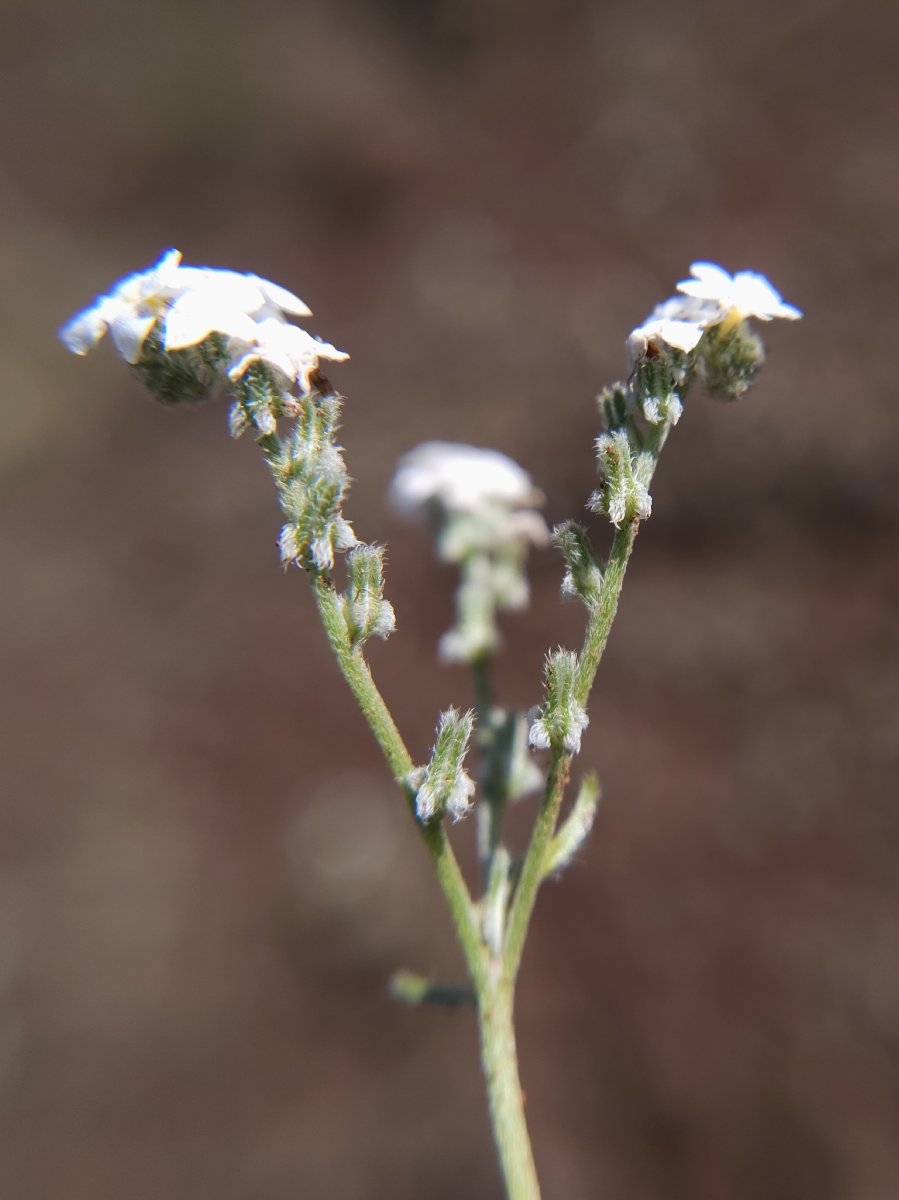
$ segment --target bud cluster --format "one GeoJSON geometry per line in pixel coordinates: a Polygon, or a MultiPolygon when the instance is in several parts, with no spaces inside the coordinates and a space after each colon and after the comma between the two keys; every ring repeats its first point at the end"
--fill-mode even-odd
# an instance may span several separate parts
{"type": "MultiPolygon", "coordinates": [[[[73,319],[60,331],[64,341],[75,353],[84,354],[109,333],[119,351],[158,400],[170,404],[205,398],[222,389],[234,397],[228,424],[234,437],[249,429],[263,446],[277,483],[281,505],[287,519],[279,540],[282,561],[321,571],[332,569],[335,553],[357,545],[356,536],[340,510],[349,482],[339,445],[334,440],[340,409],[320,368],[320,360],[343,361],[349,356],[294,325],[289,318],[312,315],[303,301],[281,286],[256,276],[216,269],[182,266],[180,252],[171,249],[152,267],[124,279],[73,319]],[[278,420],[287,417],[295,422],[286,438],[277,437],[278,420]]],[[[372,580],[373,563],[380,573],[381,552],[375,551],[366,559],[359,558],[347,605],[353,639],[359,641],[392,628],[392,612],[372,580]]]]}
{"type": "Polygon", "coordinates": [[[243,418],[261,434],[271,433],[284,392],[310,393],[320,359],[343,361],[349,356],[294,325],[289,318],[312,315],[303,301],[283,287],[255,275],[204,267],[183,266],[179,250],[168,250],[153,267],[126,277],[67,323],[61,331],[62,340],[74,352],[83,356],[109,333],[120,355],[135,368],[148,389],[166,404],[207,397],[221,386],[231,391],[252,366],[263,364],[273,376],[268,405],[262,403],[259,380],[250,389],[253,400],[243,418]]]}
{"type": "Polygon", "coordinates": [[[340,414],[340,403],[335,395],[321,397],[301,397],[296,403],[296,418],[287,436],[280,440],[270,463],[278,487],[280,504],[287,520],[282,529],[279,542],[282,564],[293,563],[307,569],[326,571],[333,567],[335,553],[356,546],[357,540],[352,528],[342,515],[342,504],[350,483],[341,451],[335,440],[340,414]]]}

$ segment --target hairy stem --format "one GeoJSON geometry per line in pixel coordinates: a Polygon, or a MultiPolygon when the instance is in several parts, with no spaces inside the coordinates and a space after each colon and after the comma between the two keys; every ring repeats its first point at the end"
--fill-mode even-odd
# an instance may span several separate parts
{"type": "MultiPolygon", "coordinates": [[[[341,671],[397,782],[413,806],[413,798],[409,790],[408,776],[415,765],[359,649],[350,646],[338,597],[332,584],[322,576],[312,573],[311,577],[313,590],[326,634],[341,671]]],[[[447,902],[468,968],[476,987],[485,974],[486,960],[478,921],[468,889],[451,846],[441,824],[424,825],[416,820],[416,824],[433,862],[439,883],[447,902]]]]}
{"type": "Polygon", "coordinates": [[[492,1127],[508,1200],[539,1200],[540,1190],[525,1118],[523,1094],[519,1077],[513,1013],[514,981],[509,978],[498,963],[494,963],[486,990],[478,990],[478,1011],[482,1066],[485,1080],[492,1127]]]}

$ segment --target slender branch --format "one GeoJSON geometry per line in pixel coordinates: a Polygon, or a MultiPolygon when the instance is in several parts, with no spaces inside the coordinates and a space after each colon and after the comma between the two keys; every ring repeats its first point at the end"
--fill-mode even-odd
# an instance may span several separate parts
{"type": "Polygon", "coordinates": [[[360,649],[349,644],[344,616],[334,585],[321,574],[310,570],[310,579],[317,605],[328,640],[340,668],[398,784],[408,793],[407,780],[415,765],[389,710],[376,686],[360,649]]]}
{"type": "Polygon", "coordinates": [[[543,877],[546,854],[554,833],[568,777],[571,755],[562,750],[552,752],[544,795],[509,912],[504,952],[504,968],[513,981],[517,975],[524,944],[540,883],[543,877]]]}
{"type": "Polygon", "coordinates": [[[390,992],[393,998],[408,1006],[435,1005],[449,1007],[476,1004],[477,1000],[476,994],[471,988],[444,984],[436,984],[424,977],[408,970],[400,970],[395,973],[390,982],[390,992]]]}
{"type": "Polygon", "coordinates": [[[579,704],[586,705],[596,674],[617,610],[625,573],[639,529],[639,521],[635,519],[626,523],[616,532],[603,575],[603,582],[598,603],[588,622],[583,648],[580,654],[575,698],[579,704]]]}
{"type": "MultiPolygon", "coordinates": [[[[560,748],[552,752],[543,800],[524,861],[509,915],[504,956],[505,968],[513,980],[517,974],[526,936],[540,884],[545,874],[545,860],[555,831],[568,777],[572,755],[560,748]]],[[[615,617],[626,568],[637,534],[639,523],[635,518],[621,527],[615,535],[604,574],[600,596],[590,616],[579,661],[575,700],[581,705],[585,705],[615,617]]]]}
{"type": "MultiPolygon", "coordinates": [[[[408,776],[414,766],[413,760],[373,679],[360,649],[349,647],[343,615],[333,585],[322,576],[310,572],[313,589],[326,634],[341,671],[369,726],[397,782],[414,808],[414,799],[408,786],[408,776]]],[[[476,912],[453,850],[441,824],[423,824],[416,819],[416,825],[434,864],[438,880],[447,902],[469,971],[478,989],[486,971],[486,957],[476,912]]]]}

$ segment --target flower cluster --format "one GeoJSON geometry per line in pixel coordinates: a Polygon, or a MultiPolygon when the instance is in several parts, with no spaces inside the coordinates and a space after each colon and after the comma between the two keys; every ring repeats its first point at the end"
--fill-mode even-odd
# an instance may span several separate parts
{"type": "Polygon", "coordinates": [[[733,276],[716,264],[708,262],[696,262],[691,265],[691,277],[676,284],[679,294],[657,306],[646,320],[630,333],[627,346],[636,360],[644,356],[652,345],[662,344],[687,354],[697,347],[705,331],[716,326],[732,327],[750,318],[768,321],[774,318],[797,319],[803,315],[797,308],[784,302],[778,292],[763,275],[749,271],[738,272],[733,276]]]}
{"type": "Polygon", "coordinates": [[[290,318],[311,316],[311,310],[292,292],[259,276],[226,270],[182,265],[180,252],[172,248],[150,268],[126,277],[62,327],[60,336],[70,350],[83,356],[108,333],[122,357],[139,370],[143,379],[160,398],[167,400],[208,394],[216,384],[233,384],[243,378],[250,367],[261,365],[273,378],[276,386],[308,393],[320,359],[343,361],[349,356],[291,323],[290,318]],[[192,370],[202,379],[199,385],[183,387],[192,370]]]}
{"type": "MultiPolygon", "coordinates": [[[[749,320],[798,319],[803,314],[785,301],[764,276],[744,270],[732,276],[716,264],[698,261],[691,266],[691,277],[678,283],[678,294],[661,303],[627,338],[632,368],[628,380],[605,389],[598,398],[603,429],[596,442],[602,485],[590,498],[589,507],[608,516],[614,525],[649,517],[652,501],[648,489],[658,456],[669,431],[682,416],[684,395],[695,378],[700,379],[711,394],[727,400],[736,399],[748,390],[765,358],[761,341],[748,325],[749,320]]],[[[561,547],[569,566],[568,582],[573,582],[568,552],[580,553],[569,536],[561,547]]]]}
{"type": "Polygon", "coordinates": [[[440,640],[441,655],[448,660],[472,662],[495,649],[499,642],[496,611],[522,608],[527,603],[529,591],[523,567],[529,547],[546,545],[550,537],[546,524],[536,507],[544,499],[520,465],[498,451],[460,444],[435,441],[422,444],[401,458],[391,486],[391,500],[398,511],[408,516],[425,516],[434,530],[438,555],[445,561],[459,566],[461,579],[456,595],[457,625],[440,640]]]}

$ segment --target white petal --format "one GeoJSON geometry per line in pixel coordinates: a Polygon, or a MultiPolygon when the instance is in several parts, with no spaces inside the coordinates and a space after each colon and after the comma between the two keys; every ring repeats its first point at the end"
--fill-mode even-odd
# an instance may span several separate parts
{"type": "Polygon", "coordinates": [[[119,315],[109,322],[110,333],[118,351],[125,360],[133,365],[140,357],[144,342],[154,325],[157,319],[154,315],[140,316],[130,309],[123,309],[119,315]]]}
{"type": "Polygon", "coordinates": [[[315,354],[317,358],[323,358],[330,361],[341,362],[349,360],[350,356],[349,353],[339,350],[330,344],[316,339],[312,339],[315,354]]]}
{"type": "Polygon", "coordinates": [[[182,255],[177,249],[170,249],[163,254],[155,265],[139,277],[141,284],[141,294],[144,299],[156,296],[176,294],[180,286],[179,277],[184,269],[180,266],[182,255]]]}
{"type": "Polygon", "coordinates": [[[232,303],[232,294],[217,295],[208,289],[198,291],[188,291],[174,301],[165,318],[164,346],[166,350],[179,349],[198,344],[214,331],[252,343],[255,337],[256,324],[246,312],[232,303]]]}
{"type": "Polygon", "coordinates": [[[716,264],[707,262],[696,262],[691,265],[691,273],[695,278],[681,281],[677,284],[677,290],[688,296],[715,301],[727,305],[733,286],[733,280],[725,270],[716,264]]]}
{"type": "Polygon", "coordinates": [[[251,361],[265,361],[283,373],[288,379],[301,382],[306,391],[310,389],[310,375],[317,367],[320,359],[325,358],[334,361],[343,361],[350,356],[329,344],[318,341],[301,328],[286,322],[281,317],[269,317],[255,323],[255,337],[241,359],[231,367],[229,374],[235,377],[244,372],[251,361]]]}
{"type": "Polygon", "coordinates": [[[233,380],[240,378],[251,365],[260,361],[265,363],[281,372],[288,381],[294,381],[297,373],[296,365],[290,355],[285,352],[279,352],[277,348],[271,347],[264,350],[259,347],[251,347],[232,363],[228,371],[229,377],[233,380]]]}
{"type": "Polygon", "coordinates": [[[313,313],[296,295],[281,286],[257,276],[251,276],[253,280],[260,290],[267,301],[281,311],[298,316],[309,316],[313,313]]]}
{"type": "Polygon", "coordinates": [[[802,314],[798,309],[784,303],[779,293],[763,275],[749,271],[737,273],[734,278],[734,306],[747,316],[754,316],[768,321],[774,317],[783,317],[787,319],[798,319],[802,314]]]}
{"type": "Polygon", "coordinates": [[[234,271],[202,267],[181,267],[178,272],[177,279],[179,293],[191,292],[218,297],[222,302],[226,302],[236,309],[251,315],[260,311],[265,305],[265,297],[253,277],[234,271]]]}
{"type": "Polygon", "coordinates": [[[78,355],[84,355],[100,341],[107,331],[107,323],[103,316],[103,300],[75,315],[61,328],[59,336],[69,350],[78,355]]]}
{"type": "Polygon", "coordinates": [[[690,269],[691,273],[697,280],[710,287],[721,289],[728,289],[732,283],[732,278],[729,272],[716,263],[702,261],[692,263],[690,269]]]}
{"type": "Polygon", "coordinates": [[[692,351],[701,339],[706,325],[696,321],[662,319],[648,321],[633,331],[628,340],[628,347],[635,358],[645,354],[648,344],[653,341],[661,341],[686,353],[692,351]]]}
{"type": "Polygon", "coordinates": [[[668,320],[693,322],[707,327],[720,319],[721,313],[720,306],[713,302],[680,294],[670,298],[655,307],[652,313],[644,322],[668,320]]]}

